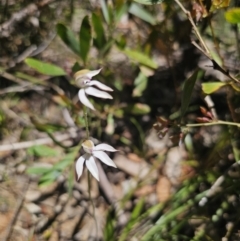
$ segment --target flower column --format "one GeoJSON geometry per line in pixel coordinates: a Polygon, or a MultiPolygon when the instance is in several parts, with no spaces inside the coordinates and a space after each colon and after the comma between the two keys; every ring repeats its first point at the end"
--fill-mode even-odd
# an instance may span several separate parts
{"type": "MultiPolygon", "coordinates": [[[[79,180],[81,176],[83,171],[83,166],[85,162],[88,169],[93,176],[99,181],[99,175],[96,163],[95,162],[97,158],[107,165],[112,166],[116,168],[115,164],[104,151],[114,152],[118,150],[107,144],[101,144],[94,146],[94,143],[89,139],[88,128],[87,111],[85,108],[84,112],[87,132],[87,139],[82,144],[83,149],[86,153],[77,159],[76,166],[77,180],[79,180]]],[[[80,102],[87,107],[95,111],[94,107],[87,97],[87,95],[91,95],[99,98],[108,99],[112,99],[112,96],[105,91],[113,91],[111,88],[100,82],[96,80],[92,80],[92,77],[98,74],[101,70],[102,69],[92,71],[86,70],[77,71],[74,77],[76,82],[80,89],[78,94],[80,102]],[[94,87],[100,88],[98,89],[94,87]]]]}

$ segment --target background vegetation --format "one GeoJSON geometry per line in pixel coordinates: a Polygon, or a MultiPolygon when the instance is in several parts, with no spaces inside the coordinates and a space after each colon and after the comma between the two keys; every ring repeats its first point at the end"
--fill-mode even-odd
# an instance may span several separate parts
{"type": "Polygon", "coordinates": [[[175,0],[97,1],[55,0],[31,1],[27,0],[7,1],[0,2],[0,93],[1,97],[0,114],[0,237],[4,240],[121,240],[157,240],[239,240],[239,217],[240,137],[239,84],[240,50],[239,39],[240,7],[238,1],[230,0],[181,1],[175,0]],[[80,145],[85,136],[85,125],[82,107],[77,98],[78,88],[73,79],[74,72],[83,69],[103,69],[96,78],[114,89],[112,101],[93,101],[98,111],[91,115],[91,134],[101,142],[106,142],[121,152],[111,156],[119,169],[100,166],[101,183],[92,180],[89,198],[86,172],[79,182],[75,181],[74,163],[81,153],[80,145]]]}

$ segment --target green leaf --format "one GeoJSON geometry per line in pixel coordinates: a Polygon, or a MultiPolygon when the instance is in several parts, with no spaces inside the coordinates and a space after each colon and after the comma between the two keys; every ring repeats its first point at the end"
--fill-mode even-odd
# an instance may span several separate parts
{"type": "Polygon", "coordinates": [[[64,25],[60,23],[56,25],[57,31],[57,33],[64,43],[74,52],[79,55],[80,54],[79,43],[76,39],[73,32],[68,28],[64,25]]]}
{"type": "Polygon", "coordinates": [[[190,103],[191,98],[193,89],[197,79],[199,70],[197,69],[187,80],[185,80],[183,87],[183,91],[181,101],[181,119],[187,110],[190,103]]]}
{"type": "Polygon", "coordinates": [[[69,153],[59,162],[53,166],[53,169],[61,171],[65,169],[65,168],[73,163],[76,157],[76,153],[75,152],[71,152],[69,153]]]}
{"type": "Polygon", "coordinates": [[[107,214],[106,221],[105,225],[104,226],[103,232],[104,238],[104,240],[109,241],[113,241],[115,240],[114,236],[115,232],[116,221],[117,219],[116,214],[114,208],[110,208],[110,209],[107,214]]]}
{"type": "Polygon", "coordinates": [[[147,22],[153,25],[157,24],[156,23],[156,18],[155,18],[146,10],[137,4],[136,3],[132,3],[129,9],[129,13],[130,13],[147,22]]]}
{"type": "Polygon", "coordinates": [[[156,69],[157,67],[157,63],[155,62],[147,55],[138,51],[127,49],[123,49],[125,50],[120,50],[124,53],[131,59],[141,64],[151,68],[156,69]]]}
{"type": "Polygon", "coordinates": [[[100,2],[103,14],[104,17],[106,22],[108,23],[106,24],[110,24],[110,17],[109,10],[106,4],[105,0],[100,0],[100,2]]]}
{"type": "Polygon", "coordinates": [[[205,94],[210,94],[216,91],[222,87],[226,85],[227,85],[227,83],[217,82],[211,82],[207,83],[203,83],[202,85],[202,89],[205,94]]]}
{"type": "Polygon", "coordinates": [[[134,82],[135,87],[133,91],[133,96],[136,97],[141,96],[143,91],[145,90],[147,85],[148,79],[144,74],[140,71],[137,77],[134,82]]]}
{"type": "Polygon", "coordinates": [[[50,168],[46,167],[30,167],[32,168],[28,168],[26,172],[29,174],[36,174],[41,175],[50,171],[52,169],[49,167],[50,168]]]}
{"type": "Polygon", "coordinates": [[[106,41],[106,39],[103,26],[102,24],[102,20],[100,16],[94,13],[92,15],[92,22],[94,30],[96,35],[95,42],[95,46],[99,49],[101,49],[104,45],[105,47],[106,41]]]}
{"type": "Polygon", "coordinates": [[[140,216],[142,212],[144,205],[145,202],[143,198],[136,204],[136,205],[133,210],[131,214],[131,215],[130,219],[125,227],[121,233],[121,235],[119,239],[119,241],[123,241],[127,240],[127,238],[129,234],[130,230],[134,228],[135,223],[137,223],[138,219],[140,216]]]}
{"type": "Polygon", "coordinates": [[[148,113],[152,110],[151,109],[148,105],[140,103],[137,103],[132,106],[130,106],[130,111],[132,114],[139,115],[143,115],[148,113]]]}
{"type": "Polygon", "coordinates": [[[47,63],[31,58],[26,58],[25,61],[26,64],[30,67],[34,69],[40,73],[43,74],[53,76],[59,76],[66,75],[65,71],[61,68],[55,65],[47,63]]]}
{"type": "Polygon", "coordinates": [[[89,17],[87,16],[86,15],[83,19],[79,34],[80,50],[80,55],[84,62],[85,64],[87,59],[87,58],[91,45],[92,36],[91,27],[89,21],[89,17]]]}
{"type": "Polygon", "coordinates": [[[118,0],[116,3],[115,10],[114,19],[115,17],[115,22],[118,22],[124,14],[126,14],[129,8],[129,3],[127,2],[126,4],[125,0],[118,0]]]}
{"type": "Polygon", "coordinates": [[[57,156],[58,154],[58,152],[52,148],[49,147],[45,145],[36,145],[38,146],[33,146],[27,149],[27,153],[30,155],[41,157],[57,156]]]}
{"type": "Polygon", "coordinates": [[[233,8],[229,9],[225,14],[225,17],[228,22],[232,24],[236,24],[240,23],[240,8],[233,8]]]}
{"type": "Polygon", "coordinates": [[[50,170],[50,171],[46,173],[41,177],[39,181],[39,185],[43,186],[46,185],[53,183],[61,174],[62,173],[56,170],[50,170]]]}
{"type": "Polygon", "coordinates": [[[139,3],[142,4],[148,5],[159,4],[163,2],[165,0],[134,0],[134,1],[139,3]]]}

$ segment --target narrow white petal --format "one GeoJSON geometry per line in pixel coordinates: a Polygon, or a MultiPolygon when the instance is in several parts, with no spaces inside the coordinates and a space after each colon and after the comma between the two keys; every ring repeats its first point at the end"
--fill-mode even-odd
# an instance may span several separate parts
{"type": "Polygon", "coordinates": [[[84,75],[88,76],[87,77],[91,79],[92,77],[100,73],[101,69],[97,69],[99,70],[90,71],[84,75]]]}
{"type": "Polygon", "coordinates": [[[87,160],[86,161],[86,165],[88,169],[95,178],[99,181],[99,177],[97,165],[96,166],[95,160],[93,156],[89,156],[91,157],[87,160]]]}
{"type": "Polygon", "coordinates": [[[77,179],[78,181],[81,176],[83,171],[83,165],[87,157],[85,153],[83,156],[79,157],[77,161],[76,160],[76,164],[75,168],[76,166],[77,179]]]}
{"type": "Polygon", "coordinates": [[[98,87],[98,88],[103,90],[106,91],[113,91],[113,89],[106,85],[96,80],[91,80],[87,85],[89,86],[93,86],[94,85],[98,87]]]}
{"type": "Polygon", "coordinates": [[[93,156],[98,158],[99,159],[104,163],[107,165],[112,166],[116,168],[118,167],[115,165],[115,164],[109,157],[105,152],[101,151],[93,151],[93,156]]]}
{"type": "Polygon", "coordinates": [[[80,89],[78,93],[79,98],[80,102],[89,108],[93,110],[95,110],[94,106],[92,104],[88,99],[86,96],[85,91],[85,89],[80,89]]]}
{"type": "Polygon", "coordinates": [[[102,91],[99,90],[93,87],[87,87],[86,89],[85,87],[85,92],[89,95],[91,95],[99,98],[108,99],[112,99],[112,96],[106,92],[102,91]]]}
{"type": "Polygon", "coordinates": [[[112,152],[119,151],[117,150],[111,146],[107,144],[102,143],[104,144],[100,144],[94,147],[93,148],[94,151],[108,151],[112,152]]]}

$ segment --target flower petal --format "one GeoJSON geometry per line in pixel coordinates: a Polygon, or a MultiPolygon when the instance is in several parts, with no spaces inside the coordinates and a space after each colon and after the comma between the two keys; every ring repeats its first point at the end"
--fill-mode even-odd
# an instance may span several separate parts
{"type": "Polygon", "coordinates": [[[105,152],[101,151],[93,151],[93,156],[98,158],[99,159],[104,163],[107,165],[112,166],[116,168],[118,167],[115,165],[115,164],[109,157],[105,152]]]}
{"type": "Polygon", "coordinates": [[[80,89],[78,93],[79,98],[80,102],[89,108],[93,110],[95,110],[94,106],[92,104],[88,99],[86,96],[85,91],[85,89],[80,89]]]}
{"type": "Polygon", "coordinates": [[[100,73],[100,72],[102,68],[100,68],[100,69],[92,71],[90,71],[84,75],[88,76],[87,77],[91,79],[92,77],[100,73]]]}
{"type": "Polygon", "coordinates": [[[119,151],[117,150],[111,146],[107,144],[103,143],[98,145],[94,147],[93,146],[93,151],[108,151],[112,152],[119,151]]]}
{"type": "Polygon", "coordinates": [[[96,86],[100,89],[107,91],[113,91],[113,89],[102,83],[96,80],[92,80],[88,83],[86,84],[89,86],[91,86],[95,85],[96,86]]]}
{"type": "Polygon", "coordinates": [[[99,98],[108,99],[112,99],[112,96],[106,92],[102,91],[99,90],[93,87],[87,87],[86,89],[85,87],[85,92],[89,95],[91,95],[99,98]]]}
{"type": "Polygon", "coordinates": [[[81,176],[83,171],[83,165],[85,161],[88,157],[87,154],[82,155],[84,156],[80,156],[76,162],[76,166],[75,164],[77,176],[77,179],[78,181],[81,176]]]}
{"type": "Polygon", "coordinates": [[[87,160],[86,161],[86,165],[88,169],[95,178],[99,181],[99,177],[97,165],[96,166],[95,160],[93,156],[89,156],[91,157],[87,160]]]}

